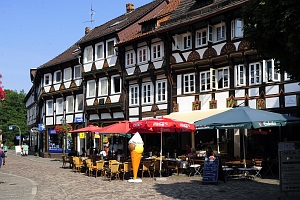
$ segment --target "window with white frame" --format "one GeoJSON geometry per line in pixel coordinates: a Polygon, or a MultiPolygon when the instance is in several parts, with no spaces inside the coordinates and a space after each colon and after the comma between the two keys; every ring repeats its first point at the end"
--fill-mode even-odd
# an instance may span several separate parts
{"type": "Polygon", "coordinates": [[[72,96],[67,96],[66,99],[66,111],[67,113],[71,113],[74,112],[74,97],[72,96]]]}
{"type": "Polygon", "coordinates": [[[224,68],[218,69],[217,68],[218,72],[218,77],[217,75],[218,79],[217,79],[218,81],[218,89],[230,88],[229,87],[229,68],[227,67],[224,68]]]}
{"type": "Polygon", "coordinates": [[[111,77],[111,86],[112,84],[111,93],[113,94],[120,93],[121,91],[121,79],[120,75],[115,75],[111,77]]]}
{"type": "Polygon", "coordinates": [[[184,94],[191,93],[195,92],[195,74],[193,73],[189,74],[187,74],[183,75],[184,81],[184,94]]]}
{"type": "Polygon", "coordinates": [[[243,20],[241,19],[234,19],[236,20],[232,20],[231,23],[231,38],[238,38],[243,37],[243,20]]]}
{"type": "Polygon", "coordinates": [[[234,71],[235,75],[235,78],[234,83],[236,87],[243,86],[247,85],[246,84],[246,70],[244,65],[242,64],[238,65],[235,65],[234,71]]]}
{"type": "Polygon", "coordinates": [[[115,55],[114,48],[114,44],[115,42],[113,38],[112,40],[108,40],[106,43],[106,48],[107,56],[106,54],[107,57],[115,55]]]}
{"type": "Polygon", "coordinates": [[[96,60],[101,59],[105,58],[104,57],[104,50],[103,45],[104,47],[103,43],[99,43],[97,44],[96,45],[96,49],[95,47],[96,51],[96,60]]]}
{"type": "Polygon", "coordinates": [[[212,42],[216,42],[220,41],[225,40],[226,36],[226,30],[225,23],[223,22],[220,23],[213,26],[212,25],[208,25],[208,29],[207,27],[208,33],[208,41],[212,42]]]}
{"type": "Polygon", "coordinates": [[[92,46],[88,46],[90,47],[86,47],[85,50],[85,60],[84,58],[85,62],[89,62],[93,61],[93,50],[92,46]]]}
{"type": "Polygon", "coordinates": [[[152,59],[154,60],[162,58],[162,47],[161,43],[154,43],[156,44],[152,44],[152,59]]]}
{"type": "Polygon", "coordinates": [[[61,83],[62,78],[62,74],[61,71],[57,71],[55,72],[54,73],[54,83],[61,83]]]}
{"type": "Polygon", "coordinates": [[[71,68],[67,68],[65,69],[64,70],[64,81],[71,80],[72,76],[72,72],[71,68]]]}
{"type": "Polygon", "coordinates": [[[47,116],[52,115],[53,115],[53,100],[47,100],[46,103],[46,115],[49,115],[47,116]]]}
{"type": "Polygon", "coordinates": [[[147,60],[147,47],[142,47],[144,48],[139,48],[138,51],[138,63],[145,63],[147,60]]]}
{"type": "Polygon", "coordinates": [[[192,33],[188,32],[187,33],[182,35],[183,39],[182,37],[183,41],[183,49],[185,50],[186,49],[190,49],[191,47],[191,34],[192,33]]]}
{"type": "Polygon", "coordinates": [[[207,30],[205,29],[200,30],[196,31],[196,47],[202,46],[207,44],[207,30]]]}
{"type": "Polygon", "coordinates": [[[133,85],[129,86],[129,105],[131,106],[140,104],[139,103],[139,89],[138,85],[133,85]]]}
{"type": "Polygon", "coordinates": [[[84,107],[83,100],[83,94],[78,94],[80,95],[76,95],[76,109],[75,107],[76,112],[83,111],[83,105],[84,107]]]}
{"type": "Polygon", "coordinates": [[[59,98],[57,99],[56,100],[56,114],[63,114],[63,98],[59,98]]]}
{"type": "Polygon", "coordinates": [[[44,74],[44,85],[47,86],[52,84],[52,77],[51,73],[46,73],[48,74],[44,74]]]}
{"type": "Polygon", "coordinates": [[[280,74],[276,68],[275,67],[274,60],[272,59],[270,60],[264,60],[263,65],[264,65],[263,67],[265,71],[264,70],[265,74],[264,81],[267,82],[271,82],[280,81],[280,74]]]}
{"type": "Polygon", "coordinates": [[[100,77],[98,86],[99,90],[99,96],[107,95],[108,93],[108,80],[105,76],[105,78],[101,78],[100,77]]]}
{"type": "Polygon", "coordinates": [[[181,35],[176,34],[174,37],[174,41],[175,41],[173,48],[173,50],[180,50],[181,48],[181,35]]]}
{"type": "Polygon", "coordinates": [[[250,63],[249,66],[249,85],[252,85],[261,84],[262,77],[260,76],[262,76],[262,72],[261,65],[258,61],[257,63],[250,63]]]}
{"type": "Polygon", "coordinates": [[[81,66],[79,65],[77,66],[75,66],[74,69],[74,79],[77,79],[82,77],[82,73],[81,66]]]}
{"type": "Polygon", "coordinates": [[[143,83],[142,86],[142,103],[146,104],[148,103],[152,103],[153,101],[153,84],[151,83],[143,83]]]}
{"type": "Polygon", "coordinates": [[[285,81],[292,80],[291,76],[292,77],[293,76],[289,73],[285,72],[284,75],[284,79],[285,81]]]}
{"type": "Polygon", "coordinates": [[[161,102],[165,102],[167,99],[167,84],[166,80],[158,80],[156,83],[156,102],[160,103],[161,102]]]}
{"type": "Polygon", "coordinates": [[[95,97],[95,91],[96,85],[94,80],[91,80],[87,82],[87,97],[95,97]]]}
{"type": "Polygon", "coordinates": [[[135,63],[135,52],[132,50],[128,51],[126,53],[126,67],[131,66],[133,66],[135,63]]]}
{"type": "Polygon", "coordinates": [[[211,82],[210,71],[203,71],[205,72],[201,72],[200,75],[200,91],[202,92],[206,91],[210,91],[211,89],[211,82]]]}

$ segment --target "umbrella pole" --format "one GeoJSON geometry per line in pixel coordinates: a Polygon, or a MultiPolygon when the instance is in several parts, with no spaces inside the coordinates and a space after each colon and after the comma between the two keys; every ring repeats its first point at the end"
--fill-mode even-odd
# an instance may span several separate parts
{"type": "Polygon", "coordinates": [[[243,139],[243,143],[244,157],[244,166],[246,169],[246,155],[245,142],[245,136],[247,132],[247,129],[244,129],[243,139]]]}
{"type": "Polygon", "coordinates": [[[161,132],[161,136],[160,140],[161,138],[161,143],[160,156],[160,177],[162,177],[161,173],[162,167],[162,130],[161,132]]]}

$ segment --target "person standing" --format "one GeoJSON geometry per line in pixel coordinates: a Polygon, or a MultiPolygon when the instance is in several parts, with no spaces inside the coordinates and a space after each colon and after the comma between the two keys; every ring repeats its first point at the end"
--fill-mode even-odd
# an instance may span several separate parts
{"type": "Polygon", "coordinates": [[[24,156],[27,156],[28,154],[28,148],[29,148],[27,144],[26,143],[23,147],[24,156]]]}
{"type": "Polygon", "coordinates": [[[3,150],[6,157],[7,157],[8,146],[5,144],[4,143],[3,150]]]}
{"type": "Polygon", "coordinates": [[[4,152],[0,147],[0,169],[2,165],[5,165],[5,156],[4,152]]]}

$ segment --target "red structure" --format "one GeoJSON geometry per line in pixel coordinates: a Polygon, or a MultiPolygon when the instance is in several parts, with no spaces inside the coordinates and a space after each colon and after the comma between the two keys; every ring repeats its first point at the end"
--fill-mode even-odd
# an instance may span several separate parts
{"type": "MultiPolygon", "coordinates": [[[[5,98],[5,92],[2,85],[2,81],[0,79],[0,100],[4,100],[5,98]]],[[[0,74],[0,78],[2,78],[2,74],[0,74]]]]}

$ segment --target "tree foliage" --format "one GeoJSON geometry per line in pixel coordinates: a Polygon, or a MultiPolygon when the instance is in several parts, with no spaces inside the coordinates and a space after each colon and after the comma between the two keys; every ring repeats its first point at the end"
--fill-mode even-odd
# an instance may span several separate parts
{"type": "Polygon", "coordinates": [[[299,46],[300,42],[300,5],[299,0],[250,0],[248,4],[243,8],[244,30],[244,35],[246,40],[249,41],[253,48],[257,50],[262,55],[276,60],[277,66],[280,71],[289,73],[294,79],[300,80],[300,72],[299,68],[300,58],[300,50],[299,46]]]}
{"type": "Polygon", "coordinates": [[[29,135],[27,126],[26,115],[26,107],[24,101],[24,99],[26,95],[22,89],[19,94],[15,91],[9,90],[5,90],[6,94],[5,97],[5,101],[3,101],[0,105],[0,128],[2,131],[3,142],[15,142],[16,145],[19,142],[15,141],[16,135],[19,135],[19,131],[18,127],[19,127],[23,136],[25,135],[29,135]],[[13,130],[9,130],[9,125],[15,125],[13,130]]]}

